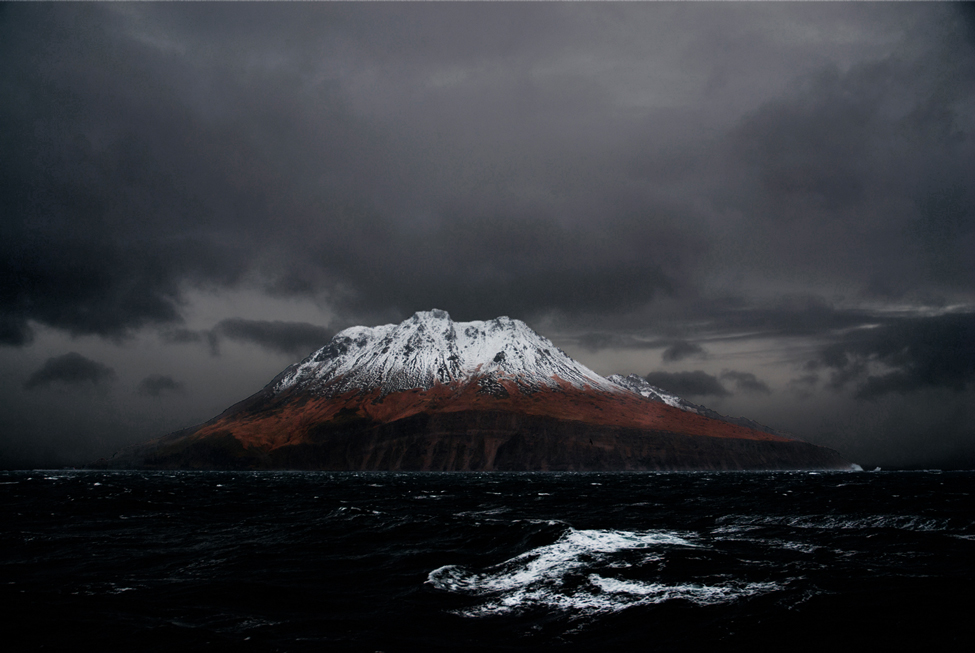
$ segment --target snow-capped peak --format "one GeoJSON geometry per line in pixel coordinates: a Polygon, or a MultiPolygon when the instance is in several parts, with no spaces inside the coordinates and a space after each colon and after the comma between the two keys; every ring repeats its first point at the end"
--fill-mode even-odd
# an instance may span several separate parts
{"type": "Polygon", "coordinates": [[[521,321],[504,316],[489,321],[453,322],[447,312],[435,309],[416,313],[402,323],[371,327],[351,327],[335,335],[327,345],[284,373],[273,388],[275,393],[294,388],[330,396],[350,391],[380,389],[383,395],[394,392],[480,378],[495,380],[509,379],[528,391],[545,386],[556,387],[563,381],[578,387],[588,386],[606,391],[618,392],[620,387],[572,359],[546,338],[538,334],[521,321]]]}

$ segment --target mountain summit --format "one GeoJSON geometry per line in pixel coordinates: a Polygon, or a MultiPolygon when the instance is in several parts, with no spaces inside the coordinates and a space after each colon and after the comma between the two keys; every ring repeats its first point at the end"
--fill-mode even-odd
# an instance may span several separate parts
{"type": "Polygon", "coordinates": [[[324,347],[279,374],[266,387],[205,424],[122,451],[105,465],[153,468],[389,470],[602,470],[850,468],[836,452],[783,436],[748,420],[726,418],[652,386],[636,375],[604,378],[576,361],[519,320],[503,317],[488,321],[454,322],[444,310],[421,311],[399,324],[349,328],[339,333],[324,347]]]}
{"type": "Polygon", "coordinates": [[[503,380],[509,380],[523,392],[530,393],[545,388],[557,388],[567,384],[580,389],[588,387],[605,391],[619,390],[614,384],[575,361],[520,320],[502,317],[485,322],[454,323],[446,311],[436,310],[419,312],[400,324],[374,327],[352,327],[337,334],[329,344],[288,370],[273,386],[273,392],[279,393],[295,389],[323,396],[334,396],[346,392],[379,390],[382,396],[414,389],[430,390],[437,385],[461,384],[476,379],[488,392],[503,380]]]}

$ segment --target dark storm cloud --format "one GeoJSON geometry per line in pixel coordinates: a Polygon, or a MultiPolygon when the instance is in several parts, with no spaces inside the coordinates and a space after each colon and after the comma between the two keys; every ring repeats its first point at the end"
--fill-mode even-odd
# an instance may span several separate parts
{"type": "Polygon", "coordinates": [[[841,341],[824,348],[813,364],[831,370],[831,387],[840,388],[852,383],[856,383],[856,397],[864,399],[872,399],[891,393],[905,394],[921,390],[942,388],[960,392],[971,386],[975,378],[975,313],[962,313],[931,317],[894,320],[878,327],[851,332],[841,341]]]}
{"type": "Polygon", "coordinates": [[[725,370],[720,375],[720,379],[734,382],[735,386],[739,391],[771,394],[771,390],[767,384],[756,377],[753,373],[730,370],[725,370]]]}
{"type": "Polygon", "coordinates": [[[3,316],[2,343],[16,345],[29,343],[31,320],[78,335],[91,334],[117,338],[145,325],[180,322],[181,283],[232,284],[244,268],[231,248],[194,229],[185,229],[188,220],[204,220],[213,200],[202,197],[219,188],[206,189],[206,177],[193,169],[196,148],[205,148],[207,139],[196,122],[165,87],[173,80],[158,59],[140,57],[139,49],[111,35],[114,20],[97,6],[64,11],[51,6],[5,11],[0,21],[3,58],[19,64],[6,66],[0,76],[0,118],[5,126],[0,135],[0,191],[4,218],[0,226],[0,307],[3,316]],[[72,28],[74,22],[94,28],[72,28]]]}
{"type": "Polygon", "coordinates": [[[731,134],[731,160],[744,164],[740,187],[720,190],[728,203],[754,216],[741,232],[744,250],[763,259],[755,268],[860,285],[861,291],[882,298],[902,298],[906,293],[971,288],[975,280],[975,265],[970,254],[975,243],[975,195],[969,182],[975,172],[972,108],[975,97],[975,54],[968,39],[970,31],[955,13],[948,13],[937,26],[917,23],[913,37],[917,39],[929,30],[940,30],[941,43],[914,41],[899,52],[845,68],[832,64],[799,79],[792,90],[743,117],[731,134]]]}
{"type": "Polygon", "coordinates": [[[24,346],[32,343],[34,339],[34,334],[24,318],[13,315],[6,314],[0,316],[0,345],[24,346]]]}
{"type": "Polygon", "coordinates": [[[651,384],[679,396],[714,396],[719,397],[731,395],[717,378],[699,370],[673,373],[658,371],[647,374],[645,378],[651,384]]]}
{"type": "Polygon", "coordinates": [[[3,221],[0,251],[0,343],[23,346],[31,341],[31,321],[69,332],[118,338],[147,325],[180,325],[185,290],[256,284],[271,293],[316,298],[353,319],[388,319],[440,305],[462,320],[495,316],[618,314],[643,309],[659,297],[694,298],[703,277],[730,265],[779,275],[828,262],[837,275],[853,275],[866,288],[903,292],[911,281],[971,283],[972,141],[964,112],[975,75],[960,22],[951,9],[884,8],[584,7],[475,5],[441,6],[14,6],[0,18],[4,61],[17,61],[0,72],[3,221]],[[735,30],[757,18],[777,24],[851,25],[860,30],[879,19],[888,31],[917,23],[915,48],[846,66],[807,64],[800,50],[735,30]],[[707,38],[678,39],[669,24],[723,34],[720,46],[741,59],[715,55],[707,38]],[[765,78],[794,83],[785,94],[755,85],[757,61],[769,69],[765,78]],[[758,91],[772,98],[756,106],[748,97],[758,91]],[[752,219],[721,218],[729,208],[752,219]],[[894,265],[906,254],[920,267],[894,265]],[[754,86],[737,94],[732,79],[754,86]]]}
{"type": "Polygon", "coordinates": [[[138,394],[153,397],[159,397],[168,393],[179,393],[184,392],[185,388],[184,384],[175,380],[169,376],[157,374],[153,374],[141,380],[137,387],[138,394]]]}
{"type": "Polygon", "coordinates": [[[683,341],[678,341],[668,346],[662,354],[662,359],[667,362],[676,362],[692,356],[696,356],[701,357],[705,355],[705,350],[699,345],[683,341]]]}
{"type": "Polygon", "coordinates": [[[5,61],[2,84],[4,222],[0,255],[0,341],[11,346],[30,343],[31,321],[73,333],[119,338],[146,325],[179,325],[187,287],[223,288],[256,282],[271,292],[319,298],[352,315],[403,314],[439,304],[462,318],[629,310],[684,287],[689,264],[707,244],[687,223],[693,211],[650,188],[628,188],[626,162],[611,150],[627,140],[613,135],[620,129],[642,129],[641,122],[607,124],[605,90],[579,74],[532,76],[531,67],[557,63],[545,28],[580,30],[583,16],[530,7],[389,8],[382,12],[356,7],[278,7],[11,7],[0,25],[5,61]]]}
{"type": "Polygon", "coordinates": [[[70,352],[60,356],[49,358],[42,367],[30,375],[22,387],[27,390],[47,387],[53,384],[62,384],[66,386],[77,386],[88,384],[95,386],[100,386],[112,381],[116,378],[115,372],[112,368],[87,358],[75,352],[70,352]]]}
{"type": "Polygon", "coordinates": [[[272,351],[295,355],[305,355],[324,346],[331,339],[335,332],[330,329],[306,323],[274,321],[248,320],[239,318],[225,319],[217,324],[211,333],[233,340],[252,343],[272,351]]]}

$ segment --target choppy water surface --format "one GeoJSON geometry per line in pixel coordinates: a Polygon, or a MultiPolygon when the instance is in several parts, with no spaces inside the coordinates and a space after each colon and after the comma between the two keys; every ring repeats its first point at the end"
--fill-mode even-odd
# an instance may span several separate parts
{"type": "Polygon", "coordinates": [[[966,649],[975,641],[971,592],[975,578],[975,473],[507,473],[503,474],[0,471],[0,587],[7,606],[1,632],[22,649],[82,647],[109,650],[417,651],[422,650],[670,650],[696,648],[741,650],[907,648],[966,649]]]}

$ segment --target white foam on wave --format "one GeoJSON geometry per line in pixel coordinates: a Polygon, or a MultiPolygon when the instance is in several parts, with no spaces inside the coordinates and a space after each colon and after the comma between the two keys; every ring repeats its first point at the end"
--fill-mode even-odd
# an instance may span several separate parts
{"type": "MultiPolygon", "coordinates": [[[[553,544],[535,548],[499,564],[477,571],[455,565],[447,565],[430,572],[427,582],[441,590],[484,598],[484,602],[468,609],[455,611],[462,616],[477,617],[518,613],[538,608],[569,613],[574,619],[595,614],[616,612],[633,606],[653,604],[681,598],[702,605],[731,601],[741,597],[775,590],[779,587],[773,583],[746,583],[733,581],[712,585],[688,583],[672,584],[608,577],[595,572],[630,567],[618,558],[626,551],[697,546],[683,535],[668,531],[569,530],[553,544]]],[[[645,560],[656,561],[660,557],[651,553],[645,560]]]]}
{"type": "Polygon", "coordinates": [[[948,519],[923,517],[914,515],[877,514],[861,517],[838,515],[805,515],[783,516],[745,515],[729,515],[717,519],[715,523],[720,524],[713,532],[724,533],[748,530],[768,526],[784,526],[801,529],[844,530],[877,529],[890,529],[912,531],[935,532],[950,530],[951,524],[948,519]]]}
{"type": "Polygon", "coordinates": [[[505,507],[496,507],[488,509],[463,511],[454,514],[454,517],[463,518],[471,517],[476,518],[489,518],[497,515],[501,515],[510,512],[512,509],[505,507]]]}
{"type": "Polygon", "coordinates": [[[657,603],[674,599],[685,599],[701,605],[723,603],[745,596],[763,593],[779,589],[778,585],[770,582],[758,583],[731,582],[719,585],[683,584],[673,585],[607,578],[592,573],[588,579],[607,594],[637,596],[646,598],[641,603],[657,603]]]}

